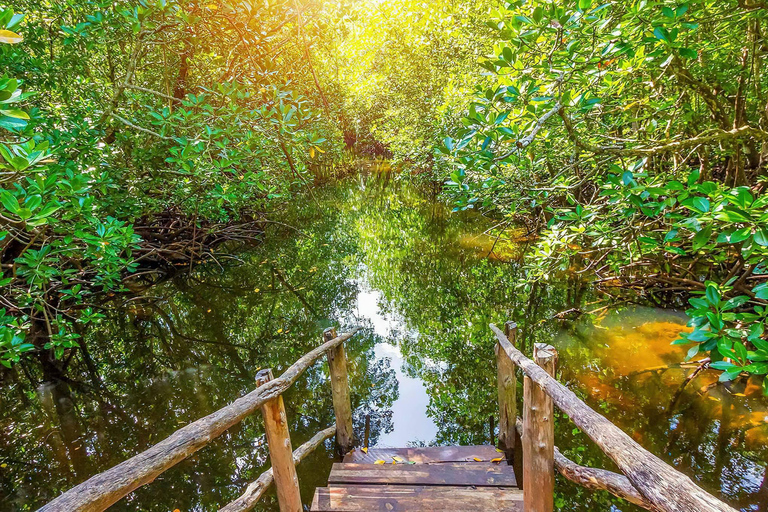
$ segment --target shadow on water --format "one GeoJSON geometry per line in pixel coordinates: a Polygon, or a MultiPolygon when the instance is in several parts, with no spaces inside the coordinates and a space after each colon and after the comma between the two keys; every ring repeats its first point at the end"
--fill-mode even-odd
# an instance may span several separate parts
{"type": "MultiPolygon", "coordinates": [[[[694,368],[678,366],[685,353],[670,345],[685,324],[679,313],[641,308],[606,309],[586,321],[553,320],[555,314],[597,300],[592,291],[573,279],[523,292],[515,286],[522,273],[519,245],[484,234],[494,223],[474,212],[453,214],[428,191],[394,181],[387,175],[351,178],[316,191],[322,209],[312,201],[297,201],[280,218],[301,232],[276,227],[260,247],[196,269],[192,274],[155,286],[107,309],[105,322],[83,334],[90,358],[77,354],[67,367],[68,382],[46,383],[40,370],[29,362],[1,375],[0,402],[0,510],[33,510],[68,488],[158,442],[179,427],[212,412],[252,389],[257,370],[270,366],[277,374],[320,342],[321,329],[334,324],[341,331],[358,324],[367,328],[347,346],[356,429],[361,434],[366,414],[372,417],[371,443],[385,446],[488,443],[488,417],[497,414],[493,340],[487,325],[513,319],[521,325],[521,338],[529,351],[533,342],[551,342],[560,349],[560,379],[652,451],[743,510],[765,510],[768,500],[765,478],[768,407],[755,381],[728,388],[716,385],[717,376],[703,371],[681,389],[681,384],[694,368]]],[[[112,508],[116,510],[214,510],[234,498],[269,465],[261,421],[258,413],[112,508]]],[[[284,395],[294,447],[334,421],[326,365],[316,364],[284,395]]],[[[620,500],[558,481],[557,504],[561,510],[636,510],[620,500]]],[[[565,418],[558,418],[556,443],[571,457],[584,464],[611,468],[609,461],[565,418]]],[[[324,485],[334,456],[329,442],[298,466],[303,498],[308,503],[316,486],[324,485]]],[[[259,506],[259,510],[278,510],[272,493],[259,506]]]]}

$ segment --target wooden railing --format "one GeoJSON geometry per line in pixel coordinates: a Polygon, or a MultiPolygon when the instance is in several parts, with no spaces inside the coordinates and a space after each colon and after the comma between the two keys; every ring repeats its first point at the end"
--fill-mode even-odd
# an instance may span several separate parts
{"type": "Polygon", "coordinates": [[[281,512],[301,512],[302,508],[295,466],[301,459],[335,433],[338,451],[343,454],[353,448],[354,442],[344,343],[359,331],[359,327],[337,337],[335,329],[331,328],[323,332],[323,344],[303,356],[277,378],[273,378],[271,370],[262,370],[257,375],[257,388],[229,405],[176,431],[168,437],[145,451],[93,477],[69,490],[41,508],[38,512],[91,512],[104,510],[139,487],[153,481],[157,476],[202,448],[229,428],[261,408],[265,423],[265,428],[272,468],[250,484],[243,495],[221,510],[229,512],[250,510],[271,483],[275,482],[281,512]],[[327,355],[331,378],[334,410],[336,414],[336,425],[320,432],[293,453],[282,395],[298,378],[307,369],[323,354],[327,355]]]}
{"type": "Polygon", "coordinates": [[[615,425],[581,401],[577,396],[554,378],[558,352],[551,345],[535,344],[532,361],[516,348],[516,324],[508,321],[503,331],[491,324],[491,328],[498,340],[496,348],[497,358],[499,401],[499,440],[513,461],[518,482],[522,482],[525,512],[549,512],[553,510],[555,467],[566,478],[591,489],[605,490],[649,510],[661,512],[737,512],[733,508],[712,496],[698,486],[687,476],[679,472],[645,449],[615,425]],[[559,453],[554,444],[554,405],[569,416],[570,420],[595,442],[604,453],[615,462],[622,474],[580,466],[559,453]],[[521,422],[517,417],[515,366],[523,372],[523,417],[521,422]]]}

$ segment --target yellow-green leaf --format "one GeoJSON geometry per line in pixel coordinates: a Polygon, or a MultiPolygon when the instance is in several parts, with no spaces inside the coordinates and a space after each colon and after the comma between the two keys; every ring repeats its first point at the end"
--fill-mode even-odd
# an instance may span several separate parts
{"type": "Polygon", "coordinates": [[[6,110],[4,109],[0,109],[0,114],[6,116],[15,118],[28,120],[30,118],[28,114],[22,110],[14,109],[10,109],[6,110]]]}
{"type": "Polygon", "coordinates": [[[15,44],[20,42],[24,39],[22,36],[13,32],[9,30],[2,29],[0,32],[0,43],[15,44]]]}

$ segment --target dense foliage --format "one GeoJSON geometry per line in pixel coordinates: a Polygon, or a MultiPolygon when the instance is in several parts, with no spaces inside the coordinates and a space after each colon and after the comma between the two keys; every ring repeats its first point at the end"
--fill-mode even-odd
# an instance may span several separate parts
{"type": "Polygon", "coordinates": [[[458,2],[427,2],[412,0],[387,0],[380,2],[356,2],[349,6],[342,5],[338,14],[338,41],[326,49],[329,73],[336,73],[340,89],[339,102],[343,117],[346,142],[356,145],[356,152],[385,155],[409,174],[421,174],[432,180],[436,177],[435,171],[442,168],[433,151],[447,132],[457,129],[467,98],[473,90],[478,59],[492,40],[493,32],[483,23],[489,7],[496,4],[495,0],[469,0],[458,2]]]}
{"type": "Polygon", "coordinates": [[[596,277],[600,283],[635,287],[651,299],[665,303],[689,295],[692,332],[679,341],[691,345],[688,358],[704,353],[702,362],[724,371],[722,379],[731,380],[743,372],[768,374],[768,343],[765,338],[768,292],[766,261],[768,254],[768,199],[762,194],[768,172],[765,55],[764,24],[768,12],[760,2],[610,2],[602,4],[581,0],[564,4],[544,1],[513,2],[487,20],[498,31],[498,42],[481,65],[496,77],[492,86],[482,87],[463,121],[465,127],[446,139],[444,150],[456,159],[448,184],[460,208],[496,208],[511,221],[523,219],[541,232],[528,259],[527,285],[536,280],[556,278],[564,269],[596,277]]]}
{"type": "Polygon", "coordinates": [[[200,258],[211,243],[252,237],[259,229],[254,223],[275,201],[308,184],[308,165],[332,154],[322,149],[328,139],[340,139],[316,90],[320,87],[311,65],[309,47],[321,28],[310,20],[318,6],[297,2],[251,3],[213,2],[204,5],[164,1],[108,2],[81,0],[73,2],[21,2],[0,12],[0,56],[5,74],[0,81],[0,174],[2,290],[0,333],[0,363],[8,366],[26,352],[33,352],[49,364],[77,344],[76,324],[87,324],[100,316],[92,294],[122,288],[125,273],[200,258]]]}
{"type": "Polygon", "coordinates": [[[343,150],[389,156],[411,174],[444,179],[458,209],[480,208],[502,218],[496,233],[503,239],[509,226],[524,224],[535,239],[525,257],[527,272],[520,282],[528,291],[538,281],[562,278],[564,271],[593,278],[606,290],[633,288],[657,304],[688,305],[693,331],[682,338],[690,357],[724,371],[723,380],[745,373],[768,374],[767,308],[768,202],[763,194],[767,151],[765,5],[750,1],[634,2],[465,1],[448,5],[402,0],[327,3],[275,1],[257,5],[226,0],[207,3],[80,0],[39,4],[20,1],[0,14],[0,48],[5,74],[0,81],[1,282],[0,363],[8,367],[28,351],[49,365],[77,347],[80,326],[102,316],[93,294],[122,290],[128,273],[145,276],[202,258],[216,242],[254,238],[265,215],[298,189],[311,188],[321,169],[339,160],[343,150]]]}

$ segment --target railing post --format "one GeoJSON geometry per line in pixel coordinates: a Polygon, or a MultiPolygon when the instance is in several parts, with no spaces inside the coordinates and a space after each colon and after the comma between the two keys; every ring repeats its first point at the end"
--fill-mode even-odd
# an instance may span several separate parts
{"type": "MultiPolygon", "coordinates": [[[[343,343],[327,351],[327,356],[331,381],[333,404],[336,421],[336,445],[339,452],[342,456],[354,448],[354,440],[351,403],[347,367],[347,362],[344,345],[343,343]]],[[[337,336],[335,328],[331,327],[323,331],[323,341],[327,342],[337,336]]]]}
{"type": "MultiPolygon", "coordinates": [[[[497,367],[497,377],[499,412],[499,434],[498,439],[502,449],[508,453],[513,449],[516,429],[515,425],[517,414],[515,366],[497,341],[495,348],[497,367]]],[[[504,328],[505,334],[510,342],[514,347],[516,340],[516,324],[510,321],[505,323],[504,328]]]]}
{"type": "MultiPolygon", "coordinates": [[[[553,512],[554,501],[554,408],[551,398],[528,377],[524,376],[523,428],[523,451],[524,469],[523,488],[525,512],[553,512]]],[[[533,360],[550,375],[554,376],[558,352],[552,346],[544,344],[534,344],[533,360]]]]}
{"type": "MultiPolygon", "coordinates": [[[[282,394],[264,404],[262,410],[265,426],[266,435],[280,512],[300,512],[303,510],[298,479],[293,459],[293,453],[282,394]]],[[[261,386],[274,378],[271,369],[266,369],[258,372],[256,376],[256,385],[261,386]]]]}

